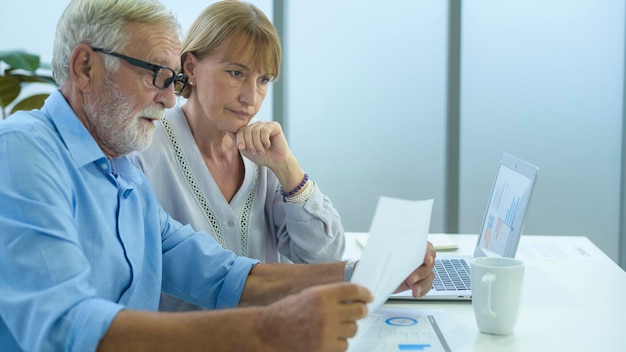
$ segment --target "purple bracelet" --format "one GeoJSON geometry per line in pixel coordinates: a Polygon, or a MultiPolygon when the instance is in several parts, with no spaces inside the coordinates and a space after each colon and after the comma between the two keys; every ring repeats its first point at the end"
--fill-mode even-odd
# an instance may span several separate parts
{"type": "Polygon", "coordinates": [[[308,181],[309,177],[308,174],[304,173],[304,177],[302,181],[296,188],[289,192],[286,192],[281,188],[280,192],[283,197],[290,197],[297,193],[305,186],[308,181]]]}

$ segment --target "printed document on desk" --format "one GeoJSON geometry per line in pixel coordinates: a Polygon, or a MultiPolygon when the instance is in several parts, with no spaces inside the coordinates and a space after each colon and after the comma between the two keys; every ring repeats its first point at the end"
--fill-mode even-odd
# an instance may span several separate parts
{"type": "Polygon", "coordinates": [[[368,304],[369,311],[373,312],[381,306],[411,272],[422,264],[427,248],[427,238],[429,229],[433,200],[413,201],[387,197],[380,197],[369,232],[369,239],[352,277],[351,282],[361,285],[369,289],[374,294],[374,301],[368,304]]]}
{"type": "Polygon", "coordinates": [[[348,352],[395,351],[417,351],[446,352],[451,350],[442,332],[449,329],[450,322],[446,315],[437,310],[400,309],[396,308],[381,308],[364,319],[358,321],[359,329],[356,336],[349,340],[348,352]]]}

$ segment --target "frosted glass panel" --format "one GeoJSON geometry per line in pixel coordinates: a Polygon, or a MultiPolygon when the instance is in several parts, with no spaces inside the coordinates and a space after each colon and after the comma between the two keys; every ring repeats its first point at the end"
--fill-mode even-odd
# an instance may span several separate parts
{"type": "Polygon", "coordinates": [[[444,149],[447,18],[447,1],[387,1],[383,2],[321,0],[321,1],[288,1],[287,30],[288,70],[283,79],[287,79],[287,116],[289,141],[302,166],[329,196],[341,214],[346,231],[367,231],[378,199],[382,195],[412,199],[435,199],[431,231],[441,231],[443,225],[444,149]]]}
{"type": "Polygon", "coordinates": [[[461,140],[461,168],[460,221],[461,233],[478,231],[499,155],[505,150],[541,167],[533,199],[530,204],[524,233],[530,234],[554,234],[586,235],[615,260],[617,259],[624,52],[624,3],[620,1],[517,0],[513,1],[463,1],[462,14],[461,140]]]}

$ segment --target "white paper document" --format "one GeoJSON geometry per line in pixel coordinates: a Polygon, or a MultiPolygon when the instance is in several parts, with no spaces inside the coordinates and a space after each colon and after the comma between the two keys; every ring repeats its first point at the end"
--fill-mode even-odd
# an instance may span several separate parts
{"type": "Polygon", "coordinates": [[[369,232],[370,234],[365,248],[352,277],[351,282],[361,285],[369,289],[374,295],[374,301],[368,304],[369,311],[373,312],[379,308],[407,277],[411,272],[422,264],[426,253],[428,236],[433,200],[414,201],[387,197],[380,197],[369,232]]]}
{"type": "Polygon", "coordinates": [[[440,311],[434,310],[401,309],[391,308],[382,308],[363,319],[358,321],[359,329],[356,336],[349,341],[348,352],[361,352],[414,351],[447,352],[452,350],[444,337],[450,323],[448,317],[440,311]]]}
{"type": "Polygon", "coordinates": [[[606,258],[605,254],[591,243],[588,238],[582,236],[568,237],[562,241],[555,243],[551,240],[540,236],[526,236],[524,242],[518,247],[517,257],[521,259],[546,260],[560,260],[564,259],[575,260],[584,260],[606,258]]]}

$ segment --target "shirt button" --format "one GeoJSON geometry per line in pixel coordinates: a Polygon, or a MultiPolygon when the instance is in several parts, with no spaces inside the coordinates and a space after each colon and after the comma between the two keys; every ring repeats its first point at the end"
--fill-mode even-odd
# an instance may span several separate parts
{"type": "Polygon", "coordinates": [[[102,163],[101,166],[101,167],[103,170],[107,170],[108,169],[108,165],[106,163],[102,163]]]}

